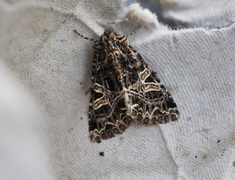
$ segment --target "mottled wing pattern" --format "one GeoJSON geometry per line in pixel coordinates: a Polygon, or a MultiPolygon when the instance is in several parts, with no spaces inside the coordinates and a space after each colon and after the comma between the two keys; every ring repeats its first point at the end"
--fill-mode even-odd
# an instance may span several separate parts
{"type": "Polygon", "coordinates": [[[127,75],[127,82],[126,84],[128,96],[127,109],[127,115],[132,117],[132,118],[145,124],[167,123],[168,122],[177,120],[179,116],[179,112],[177,107],[174,101],[169,93],[161,82],[156,73],[152,71],[148,65],[144,61],[140,55],[135,51],[133,47],[130,46],[128,54],[131,54],[132,57],[134,56],[135,58],[128,58],[132,61],[128,61],[128,65],[126,66],[127,70],[126,69],[127,75]]]}
{"type": "Polygon", "coordinates": [[[127,111],[122,84],[120,80],[121,77],[112,62],[113,61],[112,57],[113,55],[111,50],[107,46],[106,40],[107,36],[103,35],[100,40],[95,44],[94,49],[95,49],[94,56],[92,72],[92,81],[91,96],[89,108],[89,127],[90,137],[91,141],[95,142],[99,142],[103,139],[111,138],[117,134],[123,133],[128,126],[131,121],[130,117],[126,115],[127,111]]]}
{"type": "Polygon", "coordinates": [[[178,110],[174,101],[156,75],[148,66],[134,48],[128,44],[127,37],[116,34],[113,30],[106,30],[99,40],[97,40],[94,46],[95,51],[92,72],[92,79],[91,96],[89,110],[89,129],[91,142],[100,142],[104,139],[112,138],[116,134],[123,133],[125,129],[129,126],[130,122],[134,122],[139,121],[148,124],[165,123],[171,121],[177,120],[179,116],[178,110]]]}

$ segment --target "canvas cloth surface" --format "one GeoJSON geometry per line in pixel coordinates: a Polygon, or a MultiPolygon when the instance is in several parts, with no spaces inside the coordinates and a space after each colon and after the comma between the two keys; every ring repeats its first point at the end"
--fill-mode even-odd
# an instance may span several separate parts
{"type": "Polygon", "coordinates": [[[164,17],[189,24],[186,29],[172,30],[165,25],[158,22],[157,17],[149,11],[135,4],[124,10],[125,1],[66,1],[0,0],[0,134],[0,179],[137,179],[231,179],[235,179],[235,118],[235,27],[234,23],[235,15],[234,9],[235,2],[231,0],[200,1],[185,0],[177,1],[173,7],[164,7],[164,17]],[[101,35],[107,25],[112,26],[117,32],[126,34],[142,24],[138,32],[129,39],[130,44],[140,53],[153,70],[157,72],[162,82],[171,93],[180,111],[179,121],[157,126],[146,126],[139,124],[131,125],[123,134],[102,142],[101,144],[91,143],[88,137],[88,114],[89,94],[84,94],[90,87],[92,57],[93,53],[93,43],[82,39],[72,31],[76,29],[85,36],[95,38],[101,35]],[[104,156],[100,156],[99,152],[104,152],[104,156]]]}

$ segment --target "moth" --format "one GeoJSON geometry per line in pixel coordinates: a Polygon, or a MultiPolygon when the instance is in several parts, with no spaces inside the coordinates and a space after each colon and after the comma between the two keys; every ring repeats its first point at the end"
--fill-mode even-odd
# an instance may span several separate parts
{"type": "Polygon", "coordinates": [[[100,38],[96,39],[91,39],[83,36],[75,30],[73,30],[83,38],[94,42],[94,55],[92,71],[92,85],[90,89],[89,120],[89,136],[91,141],[100,143],[103,140],[113,137],[117,134],[122,134],[129,125],[133,122],[138,122],[149,125],[168,122],[177,120],[179,117],[179,112],[175,102],[158,77],[150,68],[140,55],[127,41],[127,36],[118,34],[112,30],[106,30],[100,38]]]}

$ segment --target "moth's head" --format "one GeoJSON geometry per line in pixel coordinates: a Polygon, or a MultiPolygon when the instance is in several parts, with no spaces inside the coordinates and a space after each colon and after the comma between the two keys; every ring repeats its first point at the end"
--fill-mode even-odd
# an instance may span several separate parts
{"type": "Polygon", "coordinates": [[[112,30],[105,30],[105,31],[101,37],[101,40],[106,43],[108,42],[106,41],[112,41],[116,40],[116,35],[114,31],[112,30]]]}
{"type": "Polygon", "coordinates": [[[114,32],[114,30],[105,30],[105,31],[101,37],[101,41],[106,44],[115,44],[115,41],[122,39],[124,36],[122,36],[114,32]]]}

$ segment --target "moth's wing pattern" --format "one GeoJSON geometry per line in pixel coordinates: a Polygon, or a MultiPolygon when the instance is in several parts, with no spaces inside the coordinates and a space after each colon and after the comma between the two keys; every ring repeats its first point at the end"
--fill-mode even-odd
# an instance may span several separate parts
{"type": "Polygon", "coordinates": [[[127,41],[127,37],[116,34],[113,30],[106,30],[99,40],[95,43],[94,47],[95,51],[92,72],[92,81],[91,96],[89,108],[89,131],[91,141],[101,142],[102,139],[107,139],[112,137],[116,134],[122,133],[129,126],[130,122],[137,120],[146,124],[166,123],[167,122],[177,120],[179,116],[179,112],[175,103],[171,96],[155,74],[136,51],[127,41]]]}
{"type": "Polygon", "coordinates": [[[155,72],[152,71],[139,54],[135,51],[133,47],[129,45],[129,50],[128,54],[131,54],[128,61],[127,70],[128,76],[126,85],[128,90],[129,98],[128,106],[127,111],[127,115],[131,116],[132,118],[137,120],[146,124],[166,123],[170,121],[174,121],[178,119],[179,115],[179,112],[175,103],[173,99],[160,80],[157,76],[155,72]]]}
{"type": "Polygon", "coordinates": [[[95,55],[93,63],[92,74],[92,84],[90,101],[89,110],[89,133],[91,141],[95,142],[100,142],[104,139],[107,139],[113,137],[117,134],[123,133],[128,126],[131,121],[130,117],[126,116],[126,108],[124,94],[122,90],[122,85],[121,87],[119,76],[114,68],[111,63],[105,63],[103,62],[105,58],[103,55],[104,53],[104,49],[95,50],[95,55]]]}

